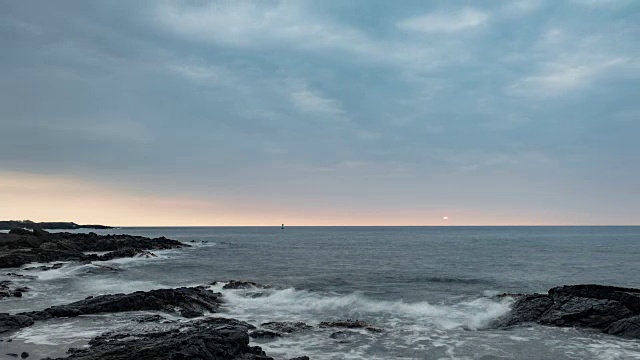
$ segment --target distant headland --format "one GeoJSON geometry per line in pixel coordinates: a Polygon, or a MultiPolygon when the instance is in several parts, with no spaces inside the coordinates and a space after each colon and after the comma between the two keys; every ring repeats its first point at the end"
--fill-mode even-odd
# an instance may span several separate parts
{"type": "Polygon", "coordinates": [[[10,230],[14,228],[37,229],[61,229],[65,230],[78,229],[109,229],[113,227],[102,225],[80,225],[73,222],[35,222],[28,220],[10,220],[8,221],[0,221],[0,230],[10,230]]]}

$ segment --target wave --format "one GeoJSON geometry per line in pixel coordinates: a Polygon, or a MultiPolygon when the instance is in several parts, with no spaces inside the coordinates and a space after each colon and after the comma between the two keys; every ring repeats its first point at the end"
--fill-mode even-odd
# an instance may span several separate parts
{"type": "MultiPolygon", "coordinates": [[[[496,300],[484,297],[463,301],[452,305],[434,304],[425,301],[412,303],[401,300],[392,301],[372,299],[360,293],[353,293],[344,295],[286,288],[288,289],[246,290],[222,290],[230,312],[236,315],[265,313],[285,319],[296,319],[302,321],[321,321],[342,318],[357,318],[369,321],[376,325],[394,325],[400,323],[427,324],[444,330],[458,328],[474,330],[485,328],[495,319],[510,311],[511,299],[496,300]]],[[[219,285],[213,290],[220,291],[219,285]]]]}

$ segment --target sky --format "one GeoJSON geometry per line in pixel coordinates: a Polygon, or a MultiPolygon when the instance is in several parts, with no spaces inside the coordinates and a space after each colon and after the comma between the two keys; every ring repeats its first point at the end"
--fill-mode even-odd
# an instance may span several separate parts
{"type": "Polygon", "coordinates": [[[640,225],[640,2],[632,0],[408,1],[63,1],[2,1],[0,10],[0,219],[24,219],[132,226],[247,225],[640,225]]]}

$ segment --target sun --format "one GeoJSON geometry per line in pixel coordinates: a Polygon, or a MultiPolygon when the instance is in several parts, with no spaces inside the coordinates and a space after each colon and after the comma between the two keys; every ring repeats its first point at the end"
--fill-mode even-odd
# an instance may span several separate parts
{"type": "Polygon", "coordinates": [[[443,218],[441,219],[445,220],[449,220],[449,217],[447,216],[443,216],[443,218]]]}

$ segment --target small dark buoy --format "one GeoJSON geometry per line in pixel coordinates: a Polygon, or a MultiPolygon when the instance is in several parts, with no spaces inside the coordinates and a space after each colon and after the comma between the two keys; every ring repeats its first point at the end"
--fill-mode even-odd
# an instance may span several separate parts
{"type": "Polygon", "coordinates": [[[284,224],[282,224],[281,229],[284,229],[284,224]]]}

